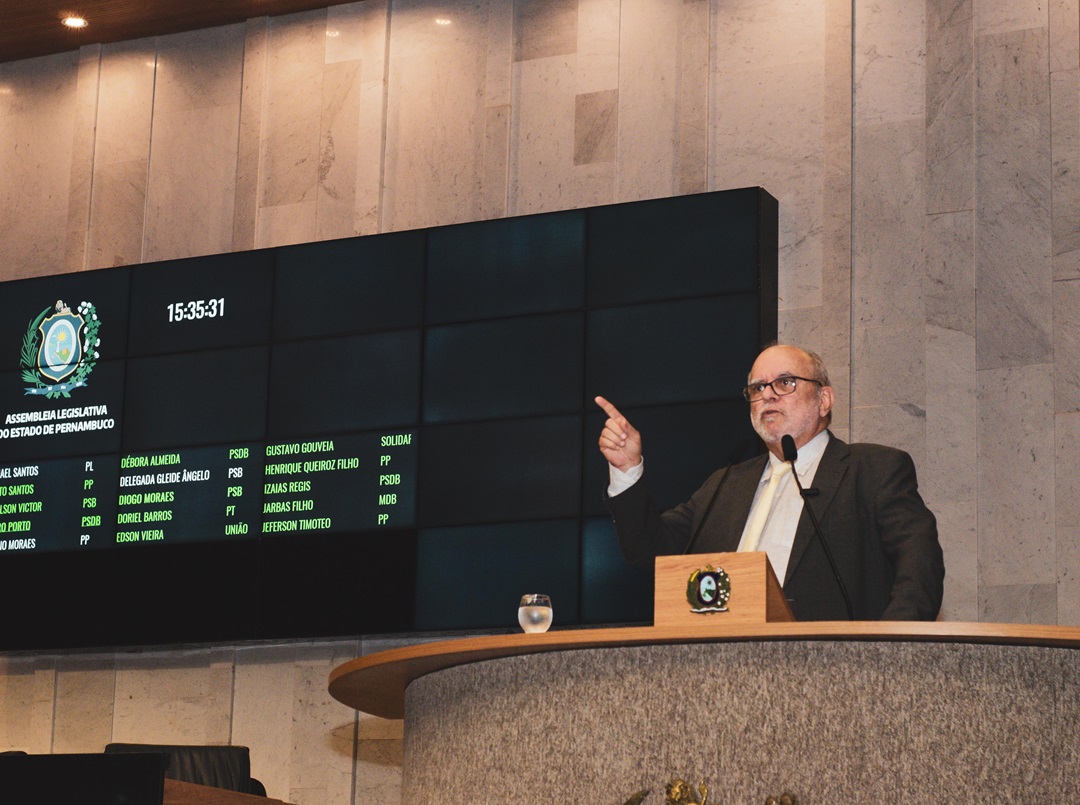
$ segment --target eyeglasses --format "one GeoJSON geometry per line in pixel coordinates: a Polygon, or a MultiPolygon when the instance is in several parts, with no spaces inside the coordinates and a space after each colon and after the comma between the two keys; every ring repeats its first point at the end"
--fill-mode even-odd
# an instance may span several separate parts
{"type": "Polygon", "coordinates": [[[823,385],[820,381],[814,379],[795,376],[782,376],[770,382],[762,382],[750,384],[743,389],[743,396],[749,402],[759,401],[764,395],[767,388],[771,388],[776,396],[784,396],[789,395],[796,391],[798,381],[808,382],[823,385]]]}

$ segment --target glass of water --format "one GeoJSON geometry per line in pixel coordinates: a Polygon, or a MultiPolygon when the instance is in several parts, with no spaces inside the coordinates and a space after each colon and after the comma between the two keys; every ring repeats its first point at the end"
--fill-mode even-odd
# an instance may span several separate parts
{"type": "Polygon", "coordinates": [[[525,633],[542,633],[548,630],[552,622],[553,612],[550,597],[543,594],[527,594],[522,597],[519,604],[518,616],[519,624],[525,633]]]}

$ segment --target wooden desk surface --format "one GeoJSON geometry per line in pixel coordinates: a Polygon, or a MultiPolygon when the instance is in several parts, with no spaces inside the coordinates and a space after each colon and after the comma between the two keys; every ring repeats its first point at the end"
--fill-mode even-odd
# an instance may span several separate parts
{"type": "Polygon", "coordinates": [[[385,718],[403,718],[405,690],[411,681],[429,673],[464,664],[513,656],[546,652],[679,643],[832,640],[961,643],[981,643],[1059,647],[1080,649],[1080,628],[1044,625],[934,622],[802,622],[754,624],[725,624],[719,620],[704,627],[637,627],[570,630],[558,630],[542,634],[512,634],[472,637],[427,643],[379,652],[349,661],[333,669],[329,677],[329,691],[336,700],[361,711],[385,718]]]}
{"type": "Polygon", "coordinates": [[[280,800],[235,792],[166,778],[164,789],[164,805],[289,805],[280,800]]]}

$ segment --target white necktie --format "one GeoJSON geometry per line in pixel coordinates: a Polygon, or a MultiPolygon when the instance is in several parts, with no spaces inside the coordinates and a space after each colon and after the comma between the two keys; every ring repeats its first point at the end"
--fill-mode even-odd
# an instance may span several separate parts
{"type": "Polygon", "coordinates": [[[774,464],[767,487],[760,497],[752,513],[746,537],[740,550],[742,552],[751,552],[757,550],[759,540],[771,510],[778,486],[784,475],[791,470],[791,464],[786,462],[781,464],[774,464]]]}

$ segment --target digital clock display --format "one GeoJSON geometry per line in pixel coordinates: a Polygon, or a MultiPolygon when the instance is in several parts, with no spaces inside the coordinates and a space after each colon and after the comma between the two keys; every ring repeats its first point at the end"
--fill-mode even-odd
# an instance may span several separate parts
{"type": "Polygon", "coordinates": [[[628,413],[650,440],[650,478],[661,503],[674,504],[752,435],[739,389],[760,343],[775,338],[775,201],[757,188],[9,282],[0,297],[0,412],[0,604],[10,610],[47,588],[52,607],[0,636],[0,648],[234,640],[513,626],[521,590],[543,590],[555,599],[561,625],[647,619],[651,579],[623,565],[602,500],[607,470],[594,445],[603,417],[591,399],[601,392],[628,413]]]}
{"type": "Polygon", "coordinates": [[[203,300],[173,303],[167,306],[167,313],[169,322],[178,322],[198,320],[205,318],[214,318],[225,315],[225,298],[203,300]]]}

